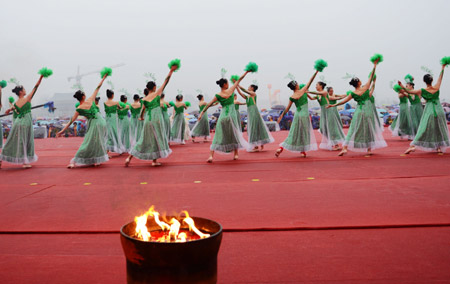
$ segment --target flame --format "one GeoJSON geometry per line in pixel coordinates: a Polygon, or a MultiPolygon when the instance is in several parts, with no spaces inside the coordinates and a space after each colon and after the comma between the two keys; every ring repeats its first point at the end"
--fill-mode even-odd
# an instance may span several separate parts
{"type": "Polygon", "coordinates": [[[189,227],[189,231],[195,233],[198,237],[193,237],[196,236],[192,233],[187,234],[187,230],[184,229],[186,232],[180,232],[181,228],[181,222],[175,218],[172,218],[168,224],[160,220],[160,216],[159,212],[155,211],[152,205],[147,212],[140,216],[135,217],[136,228],[134,237],[135,237],[144,241],[150,241],[152,238],[152,236],[148,229],[146,225],[149,217],[153,217],[156,224],[160,227],[163,232],[163,235],[158,237],[153,237],[153,241],[162,242],[185,242],[193,238],[195,239],[199,237],[203,239],[204,238],[208,238],[211,234],[205,234],[195,227],[194,221],[189,215],[187,211],[183,211],[185,216],[183,220],[189,227]]]}
{"type": "Polygon", "coordinates": [[[193,219],[189,217],[189,215],[187,211],[183,211],[183,212],[186,216],[184,220],[183,221],[189,225],[189,229],[190,231],[194,231],[201,239],[206,238],[210,236],[210,234],[205,234],[198,230],[195,226],[194,220],[193,219]]]}

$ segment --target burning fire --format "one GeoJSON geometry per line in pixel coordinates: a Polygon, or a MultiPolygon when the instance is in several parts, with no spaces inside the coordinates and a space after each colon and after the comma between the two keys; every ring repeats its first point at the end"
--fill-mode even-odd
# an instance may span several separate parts
{"type": "Polygon", "coordinates": [[[211,235],[203,233],[196,227],[193,219],[189,215],[187,211],[183,211],[185,216],[182,221],[183,223],[188,224],[189,230],[182,229],[180,221],[173,217],[168,223],[161,221],[159,212],[155,211],[152,205],[147,212],[140,216],[135,217],[136,228],[135,231],[135,238],[145,241],[164,242],[185,242],[191,240],[207,238],[211,235]],[[161,231],[149,232],[146,225],[149,217],[153,217],[155,222],[161,229],[161,231]]]}

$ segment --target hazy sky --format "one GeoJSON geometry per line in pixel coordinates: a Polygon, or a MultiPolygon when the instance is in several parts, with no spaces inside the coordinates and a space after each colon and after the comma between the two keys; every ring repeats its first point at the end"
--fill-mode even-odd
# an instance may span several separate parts
{"type": "MultiPolygon", "coordinates": [[[[125,66],[115,69],[112,78],[116,91],[124,87],[131,93],[144,88],[146,79],[143,74],[150,71],[157,74],[157,83],[161,83],[168,71],[167,63],[174,58],[180,58],[182,62],[181,70],[175,73],[166,91],[169,100],[174,98],[179,88],[186,94],[194,94],[196,89],[201,89],[210,97],[219,90],[215,82],[220,76],[220,68],[226,68],[229,76],[236,73],[241,74],[246,64],[251,60],[259,64],[259,72],[248,76],[242,83],[246,87],[256,78],[259,82],[259,103],[262,108],[268,105],[267,84],[281,90],[282,101],[286,102],[291,92],[286,86],[289,80],[284,78],[288,72],[293,73],[299,82],[306,82],[312,74],[314,61],[321,57],[330,63],[323,74],[339,94],[351,89],[347,81],[341,78],[348,72],[365,80],[372,67],[369,58],[375,53],[382,53],[386,60],[379,65],[376,95],[379,103],[397,102],[396,94],[390,89],[389,82],[395,79],[402,79],[408,72],[415,76],[417,87],[423,86],[421,66],[425,65],[434,71],[436,77],[440,70],[439,61],[444,56],[450,56],[450,40],[448,36],[450,1],[311,1],[232,1],[140,1],[48,0],[32,1],[2,1],[0,20],[1,35],[0,80],[15,77],[30,91],[38,77],[37,72],[43,65],[53,69],[55,74],[43,82],[34,103],[43,101],[57,92],[72,92],[73,82],[68,82],[67,77],[75,74],[79,64],[82,73],[100,69],[104,66],[125,63],[125,66]]],[[[83,77],[82,82],[86,92],[91,93],[100,79],[98,74],[83,77]]],[[[450,101],[450,69],[448,69],[441,90],[441,99],[450,101]]],[[[11,83],[3,93],[10,96],[11,83]]],[[[107,86],[101,90],[103,96],[107,86]]]]}

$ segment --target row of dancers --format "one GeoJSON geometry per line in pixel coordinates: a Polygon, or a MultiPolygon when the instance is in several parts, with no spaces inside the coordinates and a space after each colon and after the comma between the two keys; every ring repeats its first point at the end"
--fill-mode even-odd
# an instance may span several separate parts
{"type": "MultiPolygon", "coordinates": [[[[187,127],[184,116],[184,110],[191,105],[183,101],[182,96],[177,96],[176,102],[166,102],[163,93],[173,74],[180,67],[179,64],[169,64],[170,70],[162,85],[158,87],[154,81],[147,82],[144,98],[134,97],[134,102],[130,104],[122,97],[120,102],[113,101],[114,91],[107,90],[108,99],[105,103],[105,118],[103,118],[95,101],[99,91],[110,72],[103,73],[101,82],[89,97],[82,91],[77,91],[74,96],[79,101],[75,113],[68,124],[57,135],[62,135],[80,114],[88,119],[88,129],[81,145],[68,167],[72,168],[76,165],[98,165],[109,160],[108,152],[129,153],[124,166],[129,166],[133,158],[152,161],[152,166],[160,166],[159,159],[168,157],[171,153],[169,142],[184,143],[184,134],[187,127]],[[175,110],[172,125],[167,111],[170,106],[175,110]],[[131,120],[125,119],[131,111],[131,120]]],[[[275,154],[277,158],[285,150],[299,153],[305,158],[308,151],[318,150],[310,118],[308,107],[308,100],[318,100],[321,107],[320,131],[323,139],[318,147],[330,150],[341,150],[338,155],[343,156],[349,150],[372,154],[372,150],[387,146],[382,134],[383,128],[377,113],[373,94],[376,81],[376,67],[383,57],[379,56],[372,60],[374,65],[367,82],[363,84],[359,78],[353,77],[349,83],[355,89],[342,96],[336,94],[322,82],[316,83],[316,91],[308,91],[318,73],[328,65],[322,60],[316,61],[315,72],[306,84],[300,84],[293,80],[287,85],[293,92],[289,99],[289,103],[278,119],[278,124],[294,103],[296,110],[288,136],[280,145],[275,154]],[[336,107],[344,104],[353,99],[357,105],[348,133],[344,134],[340,117],[336,107]]],[[[215,152],[232,153],[234,159],[238,159],[239,149],[257,150],[274,141],[261,116],[257,104],[257,85],[251,84],[247,90],[239,85],[249,72],[256,72],[258,68],[256,64],[249,62],[242,76],[232,76],[231,83],[224,76],[216,82],[220,90],[209,103],[204,102],[204,96],[199,96],[200,113],[196,124],[192,130],[192,136],[207,139],[210,133],[207,112],[212,105],[220,104],[222,109],[216,124],[215,134],[210,149],[208,164],[213,161],[215,152]],[[248,110],[248,142],[244,139],[241,127],[236,96],[236,92],[245,99],[248,110]]],[[[441,152],[450,146],[449,135],[444,112],[439,100],[439,91],[446,64],[442,64],[442,70],[435,86],[431,74],[424,75],[425,88],[418,90],[408,81],[406,86],[399,82],[399,96],[402,102],[407,95],[418,105],[422,97],[426,101],[426,105],[414,131],[413,141],[405,153],[409,153],[417,149],[441,152]]],[[[23,86],[17,86],[12,90],[19,97],[7,112],[14,111],[14,123],[0,157],[0,161],[21,164],[28,169],[37,158],[34,152],[34,143],[30,103],[44,76],[42,74],[31,93],[27,95],[23,86]]],[[[391,129],[402,135],[406,132],[403,127],[403,116],[407,115],[409,108],[404,108],[401,104],[399,116],[391,129]]]]}

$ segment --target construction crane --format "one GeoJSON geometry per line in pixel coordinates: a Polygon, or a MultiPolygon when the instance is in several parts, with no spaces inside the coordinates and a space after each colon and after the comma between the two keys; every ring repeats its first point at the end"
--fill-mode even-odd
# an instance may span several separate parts
{"type": "MultiPolygon", "coordinates": [[[[101,70],[89,72],[82,74],[80,74],[80,66],[78,66],[77,73],[77,75],[73,76],[67,78],[69,82],[73,79],[75,79],[77,85],[81,86],[81,81],[82,77],[93,74],[98,74],[101,70]]],[[[112,68],[116,68],[121,67],[125,65],[124,63],[120,63],[120,64],[113,65],[108,67],[112,68]]]]}

